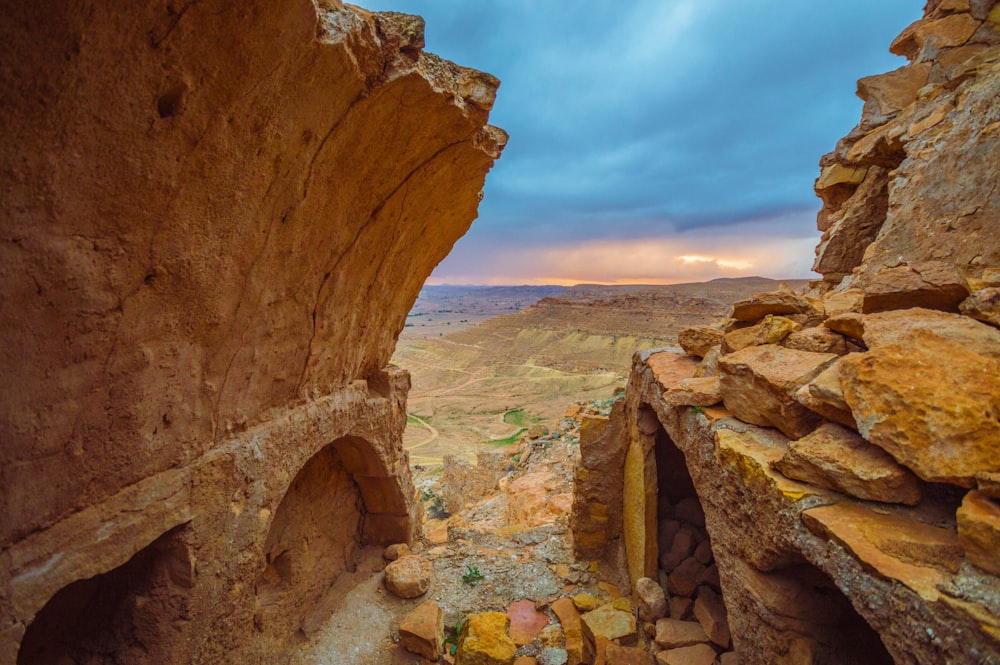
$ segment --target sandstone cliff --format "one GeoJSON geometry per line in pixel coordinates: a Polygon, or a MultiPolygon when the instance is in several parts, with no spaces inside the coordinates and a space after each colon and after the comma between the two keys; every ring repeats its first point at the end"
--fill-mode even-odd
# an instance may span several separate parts
{"type": "Polygon", "coordinates": [[[866,103],[861,123],[822,160],[816,191],[823,201],[816,269],[825,277],[804,295],[778,289],[735,304],[724,326],[687,329],[679,339],[689,356],[653,351],[636,356],[626,396],[616,407],[602,436],[582,444],[572,524],[578,553],[627,568],[637,595],[657,578],[679,611],[706,598],[698,620],[718,653],[732,644],[741,663],[1000,663],[1000,308],[1000,196],[997,189],[1000,140],[1000,6],[993,1],[931,0],[922,20],[906,28],[891,46],[911,63],[895,72],[860,80],[858,90],[866,103]],[[699,556],[698,527],[702,520],[711,554],[699,556]],[[726,608],[718,610],[718,588],[726,608]]]}
{"type": "Polygon", "coordinates": [[[0,243],[0,488],[0,661],[26,663],[112,652],[129,662],[280,662],[284,651],[321,611],[323,593],[362,545],[408,540],[414,525],[413,492],[401,443],[408,375],[386,365],[420,285],[474,219],[485,175],[505,144],[505,133],[485,124],[499,81],[424,53],[422,18],[371,13],[333,1],[208,2],[179,3],[6,3],[0,25],[3,227],[0,243]]]}

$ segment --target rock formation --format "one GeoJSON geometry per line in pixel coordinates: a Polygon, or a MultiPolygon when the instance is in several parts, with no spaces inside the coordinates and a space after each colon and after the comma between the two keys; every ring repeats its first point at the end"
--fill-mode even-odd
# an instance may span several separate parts
{"type": "Polygon", "coordinates": [[[639,578],[659,578],[668,596],[669,622],[656,630],[659,645],[678,647],[697,627],[679,623],[693,614],[720,654],[730,637],[740,663],[885,662],[1000,663],[1000,347],[996,294],[1000,284],[1000,226],[1000,4],[987,0],[930,0],[923,19],[908,27],[891,46],[911,62],[895,72],[860,80],[857,92],[866,101],[861,122],[822,162],[816,190],[823,201],[816,269],[824,276],[804,295],[781,289],[737,303],[721,330],[694,329],[679,336],[688,356],[655,350],[636,355],[626,396],[616,404],[604,432],[582,443],[572,521],[578,554],[626,568],[634,586],[639,578]],[[676,514],[682,502],[695,500],[704,511],[706,551],[698,561],[694,525],[676,514]],[[710,560],[717,566],[717,589],[705,571],[710,560]]]}
{"type": "Polygon", "coordinates": [[[503,132],[485,124],[499,81],[423,52],[423,20],[399,14],[374,14],[330,0],[118,4],[43,2],[7,4],[0,26],[3,228],[0,244],[0,383],[0,661],[7,663],[83,662],[97,652],[127,663],[277,662],[323,618],[324,594],[364,545],[407,542],[419,520],[401,437],[409,377],[386,363],[419,287],[475,216],[485,175],[506,142],[503,132]]]}

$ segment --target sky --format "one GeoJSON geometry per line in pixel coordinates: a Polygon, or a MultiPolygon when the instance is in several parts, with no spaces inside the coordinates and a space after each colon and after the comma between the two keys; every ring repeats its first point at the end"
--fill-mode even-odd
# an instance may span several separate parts
{"type": "Polygon", "coordinates": [[[855,95],[856,79],[902,67],[907,61],[887,53],[890,41],[921,14],[923,0],[591,0],[584,2],[545,0],[359,0],[367,9],[418,14],[426,19],[426,50],[502,79],[489,122],[508,131],[510,142],[487,178],[478,218],[427,283],[482,284],[672,283],[755,275],[777,278],[815,277],[810,268],[819,235],[814,222],[820,204],[811,187],[819,172],[818,159],[859,121],[862,103],[855,95]]]}

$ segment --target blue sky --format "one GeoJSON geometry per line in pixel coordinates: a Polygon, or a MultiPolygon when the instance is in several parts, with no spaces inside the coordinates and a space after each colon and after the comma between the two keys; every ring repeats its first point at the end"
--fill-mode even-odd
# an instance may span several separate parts
{"type": "Polygon", "coordinates": [[[490,72],[502,80],[490,122],[510,132],[510,143],[488,178],[478,220],[431,277],[431,283],[664,283],[756,274],[777,277],[809,277],[813,250],[819,238],[814,219],[819,204],[812,191],[818,159],[858,122],[862,103],[853,95],[857,78],[898,68],[906,61],[888,53],[888,43],[922,12],[922,0],[658,0],[567,2],[540,0],[368,0],[365,8],[420,14],[426,18],[426,49],[460,64],[490,72]]]}

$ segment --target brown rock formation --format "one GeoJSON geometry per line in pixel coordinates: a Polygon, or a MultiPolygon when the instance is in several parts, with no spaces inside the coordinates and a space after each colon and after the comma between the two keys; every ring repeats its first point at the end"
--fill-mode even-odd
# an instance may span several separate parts
{"type": "Polygon", "coordinates": [[[7,6],[0,30],[3,145],[4,237],[0,242],[3,317],[0,321],[0,378],[7,387],[0,411],[0,616],[0,661],[33,664],[101,652],[134,663],[281,662],[287,649],[323,615],[324,595],[361,546],[409,541],[416,509],[401,440],[409,376],[385,365],[420,285],[474,218],[484,177],[504,144],[504,133],[485,124],[498,81],[422,52],[422,19],[394,14],[373,14],[332,1],[224,2],[74,5],[47,1],[7,6]]]}
{"type": "MultiPolygon", "coordinates": [[[[923,20],[906,29],[892,47],[912,60],[905,68],[858,82],[865,107],[860,125],[823,159],[815,190],[823,201],[816,266],[825,276],[809,293],[771,292],[735,304],[720,347],[711,359],[686,374],[684,360],[660,349],[637,354],[625,397],[616,404],[605,432],[605,455],[583,452],[583,461],[600,459],[601,475],[578,473],[573,525],[582,524],[588,505],[622,506],[620,534],[606,524],[599,541],[577,549],[611,563],[622,560],[631,580],[655,576],[669,593],[669,622],[695,618],[719,648],[731,642],[740,663],[857,662],[871,663],[1000,662],[1000,507],[1000,397],[995,292],[1000,286],[1000,194],[997,182],[1000,157],[1000,2],[931,0],[923,20]],[[673,497],[686,494],[701,505],[709,543],[698,558],[691,524],[682,523],[673,497]],[[688,406],[691,376],[718,376],[725,408],[688,406]],[[786,317],[802,328],[768,337],[778,317],[786,317]],[[696,599],[678,598],[697,585],[696,599]]],[[[658,653],[659,662],[680,662],[677,652],[694,644],[658,653]]],[[[714,662],[717,651],[702,644],[704,663],[714,662]]]]}

